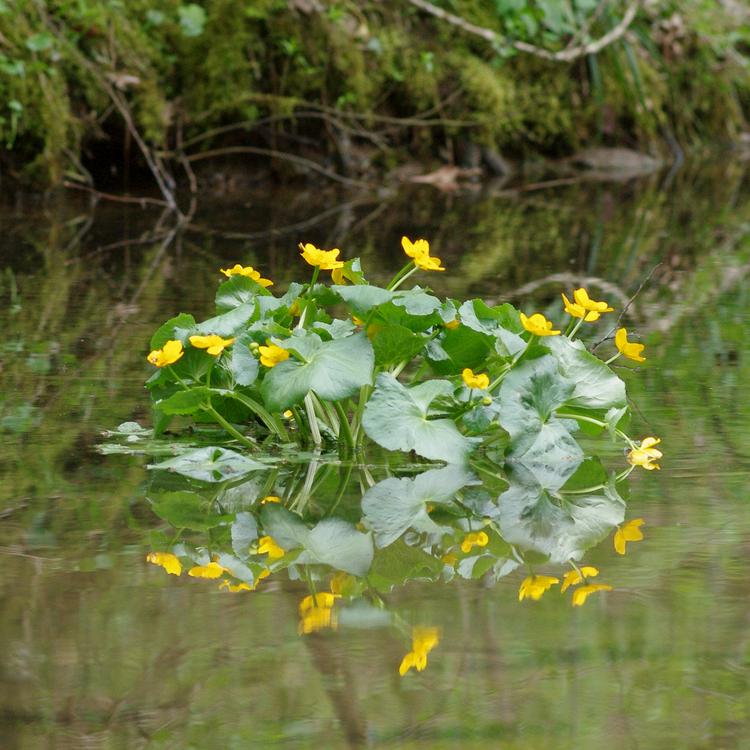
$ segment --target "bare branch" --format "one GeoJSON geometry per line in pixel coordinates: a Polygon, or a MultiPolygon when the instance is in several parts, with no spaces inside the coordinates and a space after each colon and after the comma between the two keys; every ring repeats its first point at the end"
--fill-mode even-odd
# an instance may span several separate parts
{"type": "Polygon", "coordinates": [[[412,5],[469,33],[482,38],[494,46],[505,45],[515,49],[547,60],[561,62],[569,62],[584,56],[597,53],[623,36],[629,28],[635,17],[641,1],[637,0],[629,5],[620,23],[599,39],[589,43],[568,48],[555,52],[520,41],[514,40],[503,36],[492,30],[472,23],[435,5],[427,0],[408,0],[412,5]]]}

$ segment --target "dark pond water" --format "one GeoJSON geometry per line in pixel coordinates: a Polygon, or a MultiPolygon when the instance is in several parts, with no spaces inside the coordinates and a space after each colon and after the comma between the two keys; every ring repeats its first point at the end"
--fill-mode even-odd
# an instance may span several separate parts
{"type": "MultiPolygon", "coordinates": [[[[631,181],[587,182],[525,192],[476,187],[449,196],[425,188],[365,197],[317,190],[214,197],[205,201],[190,228],[174,234],[157,212],[129,206],[26,200],[0,210],[2,286],[0,392],[0,653],[0,746],[4,748],[514,748],[750,748],[750,428],[750,342],[750,192],[746,164],[736,160],[631,181]],[[661,436],[665,455],[660,472],[634,472],[629,481],[629,517],[644,517],[644,540],[617,556],[609,538],[585,557],[615,589],[576,609],[554,590],[537,602],[518,602],[519,571],[496,581],[409,582],[381,596],[388,625],[369,614],[309,636],[298,635],[298,605],[308,585],[273,576],[251,593],[221,592],[213,581],[167,575],[144,559],[167,527],[144,499],[154,479],[145,456],[98,454],[102,431],[132,419],[148,425],[145,354],[151,330],[180,309],[209,316],[219,267],[236,261],[257,265],[283,288],[298,272],[296,243],[302,239],[361,256],[372,278],[382,281],[401,265],[400,235],[427,236],[449,270],[429,281],[440,294],[508,300],[529,310],[540,309],[578,282],[596,288],[619,308],[649,278],[624,320],[647,343],[647,365],[623,373],[637,409],[632,434],[661,436]],[[412,625],[435,627],[440,634],[425,671],[398,676],[412,625]]],[[[317,501],[325,509],[337,491],[338,470],[319,485],[317,501]]],[[[357,507],[361,486],[353,481],[337,500],[345,512],[357,507]]]]}

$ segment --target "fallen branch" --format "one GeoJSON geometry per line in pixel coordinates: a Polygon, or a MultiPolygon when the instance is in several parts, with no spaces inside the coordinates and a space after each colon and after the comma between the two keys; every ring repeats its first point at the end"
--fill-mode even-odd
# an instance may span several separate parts
{"type": "Polygon", "coordinates": [[[457,27],[468,33],[481,37],[494,46],[508,46],[518,51],[534,55],[546,60],[562,62],[569,62],[584,56],[597,53],[623,36],[629,28],[635,17],[640,3],[636,0],[628,7],[620,23],[599,39],[586,44],[568,48],[555,52],[520,41],[510,39],[492,30],[472,23],[435,5],[427,0],[407,0],[413,5],[428,13],[457,27]]]}

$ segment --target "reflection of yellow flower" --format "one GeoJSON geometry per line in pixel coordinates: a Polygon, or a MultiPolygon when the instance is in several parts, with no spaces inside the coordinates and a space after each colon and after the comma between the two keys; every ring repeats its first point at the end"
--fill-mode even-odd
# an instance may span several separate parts
{"type": "Polygon", "coordinates": [[[489,541],[488,535],[483,531],[479,532],[472,532],[467,534],[464,538],[461,544],[461,550],[464,554],[468,554],[474,546],[483,547],[487,545],[489,541]]]}
{"type": "Polygon", "coordinates": [[[469,368],[465,368],[462,372],[462,379],[468,388],[484,390],[488,387],[490,382],[487,374],[476,374],[469,368]]]}
{"type": "Polygon", "coordinates": [[[662,452],[654,447],[662,441],[653,437],[646,437],[641,442],[639,447],[630,450],[627,457],[629,463],[634,466],[640,466],[647,470],[660,469],[660,466],[655,462],[663,456],[662,452]]]}
{"type": "Polygon", "coordinates": [[[645,345],[627,341],[627,331],[624,327],[617,330],[615,337],[615,344],[620,353],[637,362],[644,362],[646,358],[640,355],[645,347],[645,345]]]}
{"type": "Polygon", "coordinates": [[[281,503],[281,499],[277,496],[270,495],[265,497],[260,501],[261,504],[274,503],[281,503]]]}
{"type": "Polygon", "coordinates": [[[607,584],[588,584],[577,589],[573,592],[572,601],[573,606],[582,606],[590,594],[600,591],[609,591],[613,590],[613,587],[607,584]]]}
{"type": "Polygon", "coordinates": [[[553,323],[545,318],[541,313],[535,313],[528,317],[524,313],[520,313],[520,320],[525,329],[531,333],[538,336],[547,336],[558,335],[562,332],[558,330],[552,330],[553,323]]]}
{"type": "Polygon", "coordinates": [[[301,635],[316,632],[327,627],[336,628],[337,623],[333,608],[338,595],[330,592],[323,592],[313,595],[309,595],[303,598],[299,606],[300,623],[297,630],[301,635]]]}
{"type": "Polygon", "coordinates": [[[212,561],[203,566],[195,566],[188,571],[188,576],[210,579],[219,578],[227,570],[217,562],[212,561]]]}
{"type": "Polygon", "coordinates": [[[413,258],[415,265],[422,270],[431,271],[445,271],[445,268],[441,266],[441,261],[438,257],[430,256],[429,250],[430,250],[428,241],[420,238],[413,243],[404,235],[401,240],[402,247],[406,255],[413,258]]]}
{"type": "Polygon", "coordinates": [[[581,318],[588,322],[593,322],[599,319],[600,315],[599,311],[589,311],[581,305],[576,303],[572,303],[563,292],[562,297],[564,304],[565,311],[572,316],[577,318],[581,318]]]}
{"type": "Polygon", "coordinates": [[[225,339],[218,335],[214,334],[204,336],[196,335],[189,337],[190,344],[194,347],[202,349],[206,349],[207,353],[213,356],[217,356],[235,341],[235,338],[225,339]]]}
{"type": "Polygon", "coordinates": [[[152,364],[158,367],[162,367],[173,364],[181,358],[184,354],[182,342],[178,340],[168,340],[161,349],[151,351],[146,359],[152,364]]]}
{"type": "Polygon", "coordinates": [[[571,586],[579,584],[582,580],[597,576],[599,573],[598,569],[592,566],[582,566],[579,574],[579,570],[575,570],[568,572],[564,575],[563,583],[559,592],[563,593],[571,586]]]}
{"type": "Polygon", "coordinates": [[[271,536],[264,536],[259,539],[258,550],[258,554],[268,554],[269,559],[277,559],[283,557],[285,550],[279,546],[271,536]]]}
{"type": "Polygon", "coordinates": [[[322,270],[332,270],[341,268],[345,265],[343,261],[338,260],[340,249],[334,249],[327,251],[319,249],[310,243],[303,245],[301,242],[299,246],[302,253],[303,259],[310,265],[319,267],[322,270]]]}
{"type": "Polygon", "coordinates": [[[630,520],[616,530],[614,537],[614,547],[617,552],[623,556],[626,552],[626,546],[628,542],[642,541],[644,537],[640,527],[646,522],[641,518],[630,520]]]}
{"type": "Polygon", "coordinates": [[[587,310],[600,313],[613,311],[613,308],[610,307],[607,302],[601,301],[596,301],[590,298],[586,290],[582,288],[574,290],[574,297],[575,303],[587,310]]]}
{"type": "Polygon", "coordinates": [[[417,671],[423,671],[427,665],[427,655],[439,642],[439,632],[437,628],[431,627],[416,627],[412,629],[412,650],[404,656],[399,667],[399,674],[403,677],[412,667],[417,671]]]}
{"type": "Polygon", "coordinates": [[[314,608],[332,608],[338,595],[331,592],[321,592],[314,595],[309,595],[303,598],[299,605],[299,613],[302,615],[314,608]]]}
{"type": "Polygon", "coordinates": [[[225,589],[233,593],[237,593],[243,591],[251,591],[255,589],[245,582],[241,582],[238,584],[233,584],[228,580],[224,579],[219,585],[219,589],[225,589]]]}
{"type": "Polygon", "coordinates": [[[260,362],[265,366],[271,368],[284,361],[289,358],[289,352],[286,350],[274,344],[270,344],[267,346],[259,346],[260,362]]]}
{"type": "Polygon", "coordinates": [[[228,277],[239,275],[247,277],[266,288],[273,285],[272,281],[261,277],[260,272],[256,270],[251,266],[244,267],[239,264],[235,264],[232,268],[226,269],[220,269],[221,273],[228,277]]]}
{"type": "Polygon", "coordinates": [[[146,558],[148,562],[163,567],[166,572],[173,575],[181,576],[182,565],[179,559],[172,553],[154,552],[149,552],[146,558]]]}
{"type": "Polygon", "coordinates": [[[559,583],[559,579],[553,577],[542,575],[533,575],[526,578],[522,583],[519,589],[519,602],[526,598],[530,598],[535,601],[540,599],[543,594],[553,585],[559,583]]]}
{"type": "Polygon", "coordinates": [[[305,612],[301,617],[298,627],[298,634],[303,635],[313,633],[328,627],[335,629],[337,626],[337,620],[333,609],[328,607],[312,607],[305,612]]]}

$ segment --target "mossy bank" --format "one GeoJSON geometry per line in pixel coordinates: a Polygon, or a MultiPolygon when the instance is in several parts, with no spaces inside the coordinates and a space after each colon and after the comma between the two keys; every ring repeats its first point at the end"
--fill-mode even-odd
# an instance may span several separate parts
{"type": "Polygon", "coordinates": [[[40,187],[70,179],[99,184],[145,167],[144,146],[168,174],[227,148],[270,163],[281,173],[307,163],[282,158],[289,154],[313,161],[324,171],[355,177],[392,168],[406,158],[437,158],[473,166],[473,152],[519,159],[531,155],[560,157],[588,145],[624,145],[659,154],[700,143],[736,141],[744,131],[750,98],[750,32],[743,6],[702,0],[644,2],[624,34],[598,51],[563,63],[513,49],[511,42],[519,39],[553,51],[602,38],[618,26],[627,10],[625,3],[561,3],[538,0],[459,0],[443,6],[476,27],[496,32],[497,44],[407,2],[303,0],[206,0],[200,4],[163,0],[0,0],[0,175],[40,187]]]}

